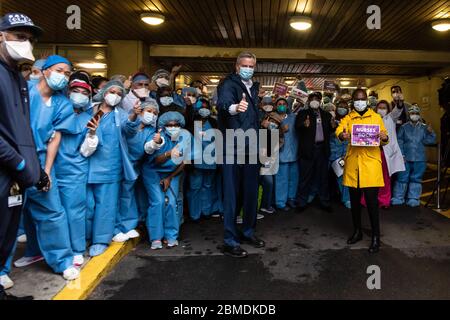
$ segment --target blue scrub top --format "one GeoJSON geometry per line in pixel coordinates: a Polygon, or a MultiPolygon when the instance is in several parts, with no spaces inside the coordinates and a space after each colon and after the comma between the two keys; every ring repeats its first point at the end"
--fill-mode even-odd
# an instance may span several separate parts
{"type": "Polygon", "coordinates": [[[79,124],[75,117],[72,105],[69,99],[59,92],[55,92],[51,98],[51,101],[49,106],[44,102],[36,85],[29,85],[30,103],[30,122],[37,150],[41,164],[41,166],[45,166],[45,162],[48,142],[56,131],[66,134],[76,134],[79,130],[79,124]]]}
{"type": "Polygon", "coordinates": [[[429,133],[427,129],[427,125],[421,122],[414,124],[411,122],[409,122],[401,126],[397,135],[397,139],[402,153],[404,157],[407,161],[416,162],[427,161],[427,157],[425,147],[427,145],[431,145],[436,143],[436,133],[429,133]]]}
{"type": "Polygon", "coordinates": [[[58,152],[58,155],[55,160],[55,171],[58,182],[67,183],[87,183],[87,176],[89,168],[88,159],[82,156],[80,152],[80,148],[84,140],[88,130],[86,126],[92,116],[92,108],[88,108],[87,110],[75,115],[79,125],[79,132],[76,134],[63,134],[58,152]]]}
{"type": "Polygon", "coordinates": [[[284,140],[285,138],[284,144],[280,150],[280,162],[283,163],[294,162],[298,160],[298,137],[295,126],[296,118],[296,114],[288,113],[286,119],[281,123],[281,127],[282,126],[288,125],[289,129],[284,135],[284,140]]]}
{"type": "MultiPolygon", "coordinates": [[[[212,164],[206,164],[203,156],[205,153],[205,149],[209,146],[215,143],[214,138],[210,138],[205,141],[205,137],[201,138],[202,142],[201,143],[201,151],[200,148],[200,141],[195,142],[195,136],[192,137],[192,142],[194,165],[195,168],[207,170],[215,170],[217,167],[216,163],[212,164]],[[195,163],[201,160],[201,163],[195,163]]],[[[208,120],[203,123],[202,130],[204,132],[213,128],[208,120]]],[[[212,146],[208,148],[207,156],[211,153],[212,156],[215,156],[215,152],[209,152],[210,148],[214,148],[212,146]]]]}
{"type": "Polygon", "coordinates": [[[144,158],[145,152],[144,147],[147,141],[151,140],[150,137],[153,137],[157,129],[151,126],[146,126],[142,129],[141,126],[142,122],[138,116],[137,121],[133,122],[126,120],[122,126],[123,133],[127,141],[128,148],[128,152],[130,160],[133,164],[134,168],[137,169],[138,162],[144,158]]]}

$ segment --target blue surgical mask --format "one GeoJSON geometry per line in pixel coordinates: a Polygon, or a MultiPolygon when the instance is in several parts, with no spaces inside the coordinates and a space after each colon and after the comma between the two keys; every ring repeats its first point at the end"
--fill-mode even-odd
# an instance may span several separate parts
{"type": "Polygon", "coordinates": [[[198,111],[199,115],[203,118],[206,118],[210,116],[211,113],[209,109],[203,108],[202,108],[198,111]]]}
{"type": "Polygon", "coordinates": [[[81,93],[77,92],[72,92],[70,95],[70,100],[75,108],[78,109],[82,109],[88,105],[90,101],[89,96],[87,96],[81,93]]]}
{"type": "Polygon", "coordinates": [[[29,78],[31,81],[39,81],[41,77],[42,76],[38,75],[31,74],[29,78]]]}
{"type": "Polygon", "coordinates": [[[157,120],[157,116],[154,114],[150,112],[144,112],[143,116],[141,118],[142,123],[145,125],[149,125],[153,127],[157,126],[156,125],[157,120]]]}
{"type": "Polygon", "coordinates": [[[161,97],[160,100],[161,104],[166,107],[172,104],[173,102],[173,97],[168,96],[166,97],[161,97]]]}
{"type": "Polygon", "coordinates": [[[240,70],[239,74],[242,79],[242,80],[246,81],[250,80],[253,76],[254,72],[254,70],[253,68],[245,67],[241,67],[240,70]]]}
{"type": "Polygon", "coordinates": [[[50,88],[55,91],[59,91],[64,89],[68,84],[68,80],[65,75],[54,71],[52,71],[50,77],[46,78],[46,80],[50,88]]]}
{"type": "Polygon", "coordinates": [[[166,127],[166,131],[169,136],[173,139],[176,139],[179,135],[181,131],[181,127],[166,127]]]}
{"type": "Polygon", "coordinates": [[[338,107],[337,112],[340,116],[343,116],[347,115],[348,111],[348,109],[346,108],[339,108],[338,107]]]}

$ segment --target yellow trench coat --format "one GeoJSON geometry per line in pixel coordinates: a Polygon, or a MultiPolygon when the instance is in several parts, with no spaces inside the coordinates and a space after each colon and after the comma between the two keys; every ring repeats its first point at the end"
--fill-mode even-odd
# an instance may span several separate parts
{"type": "MultiPolygon", "coordinates": [[[[384,183],[382,167],[381,151],[379,147],[353,147],[350,142],[346,153],[343,181],[343,185],[349,187],[356,188],[383,187],[384,183]]],[[[357,124],[365,124],[380,125],[380,132],[387,132],[381,117],[370,108],[362,117],[355,111],[353,111],[342,120],[339,126],[336,130],[336,135],[339,139],[339,135],[346,129],[347,133],[351,134],[352,130],[352,125],[357,124]]],[[[383,146],[388,143],[381,142],[383,146]]]]}

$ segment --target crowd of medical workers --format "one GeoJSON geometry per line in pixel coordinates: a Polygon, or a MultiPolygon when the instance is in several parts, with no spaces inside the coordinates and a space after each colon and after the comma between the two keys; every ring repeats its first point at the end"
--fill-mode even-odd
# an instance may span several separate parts
{"type": "MultiPolygon", "coordinates": [[[[195,146],[214,149],[215,136],[207,133],[217,128],[217,95],[210,97],[201,82],[197,81],[182,89],[173,90],[175,71],[157,70],[152,76],[140,71],[130,77],[117,75],[107,79],[81,70],[73,71],[71,62],[61,56],[54,55],[35,62],[28,77],[30,101],[30,123],[41,167],[49,175],[44,190],[26,189],[20,236],[26,235],[25,255],[13,263],[17,267],[24,267],[43,259],[56,273],[62,273],[66,280],[76,279],[87,254],[92,257],[102,255],[112,242],[124,242],[140,236],[138,225],[146,225],[152,250],[177,246],[184,213],[194,222],[206,217],[220,217],[223,211],[223,198],[221,166],[204,158],[195,146]]],[[[305,95],[303,99],[260,92],[260,128],[264,130],[279,130],[278,150],[262,150],[269,160],[261,165],[260,185],[262,189],[258,216],[297,209],[302,212],[317,196],[323,209],[330,211],[331,197],[339,197],[345,207],[351,209],[351,196],[343,175],[350,147],[341,124],[348,119],[352,110],[370,109],[372,117],[378,117],[389,138],[380,148],[384,186],[378,192],[379,205],[384,208],[394,205],[420,206],[421,183],[427,162],[425,146],[436,143],[436,135],[421,117],[420,106],[405,102],[400,87],[392,87],[392,102],[378,101],[375,93],[357,100],[347,92],[332,93],[309,92],[301,80],[297,88],[305,95]],[[279,165],[276,174],[264,174],[276,161],[279,165]]],[[[7,288],[13,284],[8,275],[11,268],[13,253],[1,273],[2,285],[7,288]]],[[[359,193],[361,204],[368,205],[363,193],[359,193]]]]}

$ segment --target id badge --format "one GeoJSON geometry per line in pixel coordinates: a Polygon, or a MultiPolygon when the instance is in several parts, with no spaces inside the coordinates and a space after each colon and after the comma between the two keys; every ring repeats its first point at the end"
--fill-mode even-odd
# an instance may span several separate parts
{"type": "Polygon", "coordinates": [[[13,196],[9,196],[8,199],[8,206],[9,208],[16,207],[22,205],[23,201],[23,196],[21,195],[15,195],[13,196]]]}
{"type": "Polygon", "coordinates": [[[321,118],[317,118],[317,122],[315,123],[320,124],[322,123],[322,119],[321,118]]]}

